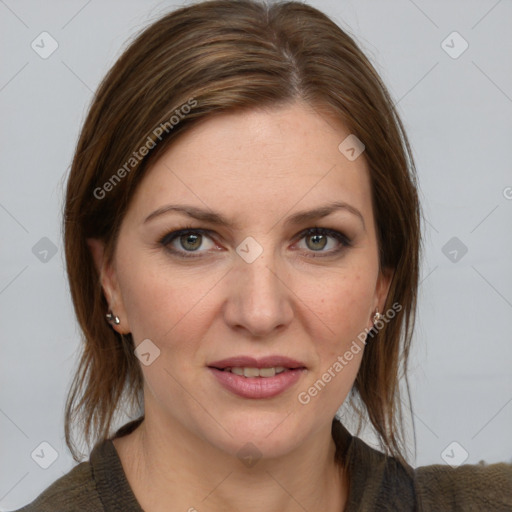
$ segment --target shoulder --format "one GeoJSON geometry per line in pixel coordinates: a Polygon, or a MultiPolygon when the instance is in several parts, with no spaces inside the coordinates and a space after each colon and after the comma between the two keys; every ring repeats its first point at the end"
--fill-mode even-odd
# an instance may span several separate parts
{"type": "Polygon", "coordinates": [[[512,464],[508,463],[487,464],[483,461],[478,464],[467,464],[455,468],[441,464],[422,466],[415,468],[377,450],[369,446],[359,438],[350,434],[343,426],[333,424],[333,434],[339,453],[340,459],[345,459],[350,479],[347,512],[391,510],[395,512],[440,512],[478,511],[495,512],[512,511],[512,464]]]}
{"type": "Polygon", "coordinates": [[[32,502],[15,512],[75,512],[78,510],[86,510],[89,512],[103,512],[104,510],[96,490],[91,464],[88,462],[82,462],[73,468],[67,473],[53,483],[45,490],[32,502]]]}
{"type": "MultiPolygon", "coordinates": [[[[123,510],[123,512],[143,512],[134,495],[125,476],[123,469],[112,439],[104,439],[98,441],[92,450],[88,461],[80,463],[46,489],[32,502],[16,512],[75,512],[83,510],[90,512],[104,512],[108,510],[123,510]]],[[[113,438],[129,433],[138,426],[144,417],[143,416],[120,428],[113,438]]]]}
{"type": "Polygon", "coordinates": [[[464,510],[476,510],[496,511],[512,510],[512,464],[506,463],[487,464],[482,461],[477,464],[467,464],[454,468],[443,465],[432,465],[415,468],[415,489],[418,502],[428,504],[423,510],[460,510],[462,506],[464,510]]]}

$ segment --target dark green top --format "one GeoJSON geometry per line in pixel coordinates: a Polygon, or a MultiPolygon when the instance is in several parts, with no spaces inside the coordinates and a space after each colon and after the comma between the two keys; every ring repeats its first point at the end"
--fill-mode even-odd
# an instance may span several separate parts
{"type": "MultiPolygon", "coordinates": [[[[370,447],[357,437],[351,435],[338,420],[334,420],[332,432],[337,448],[337,455],[347,461],[350,478],[348,501],[344,512],[390,511],[397,512],[462,512],[474,511],[497,512],[512,511],[512,464],[501,463],[493,464],[462,465],[456,468],[443,465],[432,465],[415,468],[401,465],[398,461],[370,447]]],[[[99,443],[93,448],[88,461],[80,463],[42,492],[34,501],[17,512],[143,512],[129,485],[116,450],[111,438],[99,443]]],[[[143,417],[124,425],[113,437],[120,437],[133,431],[142,421],[143,417]]]]}

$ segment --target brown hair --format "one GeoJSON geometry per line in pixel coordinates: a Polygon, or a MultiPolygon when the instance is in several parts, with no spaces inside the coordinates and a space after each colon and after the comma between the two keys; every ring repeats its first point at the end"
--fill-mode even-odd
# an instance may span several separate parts
{"type": "Polygon", "coordinates": [[[111,259],[121,223],[136,188],[149,165],[182,134],[202,119],[220,112],[276,106],[300,100],[339,120],[365,144],[365,156],[369,169],[381,267],[395,270],[384,311],[397,302],[403,307],[394,319],[383,326],[367,345],[350,397],[364,406],[357,414],[366,414],[377,433],[384,450],[402,460],[405,447],[400,385],[402,375],[407,383],[407,362],[415,318],[421,245],[420,210],[416,187],[416,172],[409,143],[395,107],[378,74],[351,37],[319,10],[299,2],[265,3],[249,0],[212,0],[181,8],[162,17],[140,33],[123,53],[100,84],[79,137],[67,184],[64,219],[65,252],[71,295],[84,338],[83,352],[66,402],[65,429],[66,442],[75,460],[80,461],[71,427],[79,425],[81,437],[88,443],[110,437],[113,420],[123,405],[142,408],[142,378],[131,335],[119,335],[106,323],[105,314],[108,308],[86,239],[90,237],[104,241],[106,258],[111,259]],[[142,158],[140,148],[151,147],[142,158]]]}

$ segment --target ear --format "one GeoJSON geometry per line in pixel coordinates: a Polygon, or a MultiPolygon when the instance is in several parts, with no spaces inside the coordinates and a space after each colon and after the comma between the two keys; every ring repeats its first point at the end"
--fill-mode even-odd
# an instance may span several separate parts
{"type": "Polygon", "coordinates": [[[369,327],[373,327],[373,316],[377,309],[382,315],[384,312],[384,308],[394,274],[394,269],[388,268],[384,268],[379,271],[379,275],[377,281],[372,311],[371,312],[370,324],[369,327]]]}
{"type": "Polygon", "coordinates": [[[103,241],[93,238],[88,238],[86,241],[91,252],[95,266],[100,277],[100,280],[104,295],[111,311],[115,315],[120,319],[119,325],[111,324],[112,328],[121,334],[128,334],[130,330],[126,313],[119,286],[116,272],[114,266],[108,262],[105,256],[105,246],[103,241]]]}

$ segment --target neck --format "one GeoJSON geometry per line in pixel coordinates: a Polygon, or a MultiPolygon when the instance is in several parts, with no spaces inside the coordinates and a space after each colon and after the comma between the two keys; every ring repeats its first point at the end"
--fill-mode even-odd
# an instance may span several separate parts
{"type": "Polygon", "coordinates": [[[218,512],[228,510],[260,511],[301,512],[305,510],[323,510],[327,512],[341,512],[344,508],[349,487],[346,473],[335,460],[335,445],[331,435],[331,424],[315,433],[304,443],[292,452],[277,458],[248,459],[243,461],[218,449],[177,424],[170,425],[153,416],[146,416],[140,426],[130,434],[114,440],[114,444],[118,452],[129,483],[138,501],[146,512],[169,512],[169,504],[173,505],[173,510],[218,512]]]}

